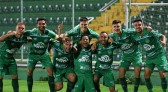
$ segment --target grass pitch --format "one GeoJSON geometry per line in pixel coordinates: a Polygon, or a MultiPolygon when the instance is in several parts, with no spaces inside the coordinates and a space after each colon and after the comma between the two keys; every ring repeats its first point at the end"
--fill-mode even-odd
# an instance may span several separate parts
{"type": "MultiPolygon", "coordinates": [[[[48,82],[46,81],[34,81],[33,88],[33,92],[48,92],[49,88],[48,86],[48,82]]],[[[3,80],[3,86],[4,84],[3,88],[3,92],[13,92],[13,89],[11,84],[11,80],[3,80]]],[[[27,84],[26,80],[19,80],[19,92],[28,92],[27,89],[27,84]]],[[[148,92],[146,86],[144,85],[140,85],[139,90],[139,92],[148,92]]],[[[162,92],[161,86],[155,86],[153,87],[154,91],[155,92],[162,92]]],[[[108,88],[104,86],[101,84],[101,91],[104,92],[109,92],[108,88]]],[[[118,89],[118,92],[123,92],[122,88],[121,88],[120,84],[116,84],[116,88],[118,89]]],[[[134,86],[132,85],[128,85],[129,92],[133,92],[133,90],[134,86]]],[[[59,92],[66,92],[66,82],[64,82],[64,88],[60,91],[56,91],[59,92]]]]}

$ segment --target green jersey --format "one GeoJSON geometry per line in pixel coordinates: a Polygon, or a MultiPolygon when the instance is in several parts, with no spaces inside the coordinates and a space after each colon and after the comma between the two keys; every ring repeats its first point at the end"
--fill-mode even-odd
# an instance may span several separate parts
{"type": "Polygon", "coordinates": [[[139,42],[140,42],[140,43],[143,47],[146,53],[147,58],[152,58],[158,56],[159,54],[163,54],[164,52],[164,50],[160,41],[160,39],[162,35],[162,34],[159,33],[155,31],[154,30],[150,31],[146,29],[144,29],[141,35],[136,32],[132,35],[135,40],[139,42]]]}
{"type": "Polygon", "coordinates": [[[74,59],[74,69],[75,73],[80,74],[90,74],[88,75],[92,74],[92,52],[90,48],[82,48],[78,50],[78,52],[73,56],[75,56],[74,59]]]}
{"type": "Polygon", "coordinates": [[[61,69],[65,69],[69,67],[71,67],[69,66],[73,64],[70,64],[74,62],[72,62],[73,60],[73,53],[74,55],[73,51],[67,52],[65,51],[62,43],[57,41],[53,44],[54,52],[53,59],[53,63],[56,69],[57,68],[61,69]]]}
{"type": "Polygon", "coordinates": [[[117,47],[112,44],[109,44],[105,47],[103,47],[99,42],[97,45],[97,56],[96,69],[103,69],[101,70],[105,69],[109,69],[113,67],[110,66],[112,66],[113,60],[113,50],[117,47]]]}
{"type": "Polygon", "coordinates": [[[99,38],[99,34],[92,30],[88,28],[86,33],[83,33],[79,30],[81,30],[80,27],[78,27],[76,28],[66,32],[68,36],[72,36],[73,42],[76,43],[81,39],[82,34],[85,34],[89,36],[89,39],[95,38],[99,38]]]}
{"type": "Polygon", "coordinates": [[[35,29],[29,30],[26,32],[27,36],[30,36],[32,39],[32,43],[30,49],[30,54],[42,55],[43,54],[47,51],[48,46],[51,39],[55,39],[56,35],[53,31],[46,29],[43,33],[39,33],[37,28],[33,28],[35,29]]]}
{"type": "MultiPolygon", "coordinates": [[[[119,35],[115,33],[113,33],[109,34],[109,38],[110,36],[114,41],[116,43],[121,45],[120,48],[122,50],[122,54],[123,58],[128,58],[132,57],[132,54],[136,53],[140,53],[140,48],[138,46],[138,42],[133,39],[132,36],[132,34],[136,31],[133,29],[126,29],[128,30],[124,29],[126,30],[122,30],[122,34],[120,35],[119,35]]],[[[140,55],[141,57],[141,54],[140,55]]]]}
{"type": "Polygon", "coordinates": [[[18,38],[15,36],[8,37],[4,42],[5,43],[1,46],[0,51],[1,56],[5,56],[7,58],[12,58],[15,52],[19,50],[17,49],[21,49],[20,48],[23,44],[27,42],[27,37],[23,35],[24,36],[22,36],[18,38]]]}

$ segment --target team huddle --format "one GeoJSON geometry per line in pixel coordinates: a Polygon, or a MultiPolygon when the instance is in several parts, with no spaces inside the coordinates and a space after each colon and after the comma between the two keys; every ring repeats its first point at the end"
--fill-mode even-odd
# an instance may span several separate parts
{"type": "Polygon", "coordinates": [[[145,52],[146,58],[144,72],[144,77],[148,91],[153,92],[153,86],[150,78],[155,66],[158,68],[159,73],[161,80],[161,85],[163,92],[166,92],[167,88],[166,72],[168,69],[167,59],[165,54],[164,47],[166,44],[166,37],[162,34],[154,30],[150,27],[144,26],[142,20],[133,20],[134,28],[124,29],[121,28],[121,20],[114,20],[112,23],[113,33],[108,34],[106,31],[103,31],[99,34],[94,31],[88,27],[88,19],[85,17],[81,17],[80,22],[80,26],[64,33],[58,35],[52,31],[46,28],[47,26],[45,18],[39,18],[37,21],[37,28],[30,30],[25,30],[25,26],[23,23],[19,22],[16,27],[16,31],[8,31],[8,33],[0,37],[0,41],[5,43],[0,47],[0,92],[3,92],[3,76],[6,74],[10,74],[12,79],[12,85],[14,92],[19,92],[17,65],[15,60],[13,56],[16,51],[24,44],[30,42],[31,44],[29,51],[27,65],[28,69],[27,78],[27,82],[28,92],[32,92],[33,86],[33,72],[38,61],[40,61],[45,68],[47,72],[48,76],[48,83],[50,92],[55,92],[61,90],[63,87],[63,78],[67,78],[67,87],[66,92],[101,92],[100,88],[99,83],[100,78],[103,77],[103,85],[109,88],[109,92],[119,92],[115,86],[115,82],[113,74],[113,66],[112,68],[113,60],[113,51],[116,49],[121,49],[122,55],[119,66],[119,73],[120,83],[122,87],[124,92],[129,92],[125,76],[126,72],[129,68],[130,64],[132,63],[134,67],[134,78],[135,76],[134,92],[138,92],[140,81],[140,75],[142,64],[142,55],[141,46],[145,52]],[[92,54],[96,55],[96,62],[94,70],[92,68],[92,54]],[[51,59],[48,49],[49,45],[52,47],[53,56],[51,59]],[[90,44],[92,37],[97,39],[96,43],[90,44]]]}

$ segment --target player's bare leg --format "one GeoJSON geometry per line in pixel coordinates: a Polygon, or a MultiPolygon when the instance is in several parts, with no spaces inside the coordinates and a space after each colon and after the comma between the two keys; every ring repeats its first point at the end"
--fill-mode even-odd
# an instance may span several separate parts
{"type": "Polygon", "coordinates": [[[70,73],[68,76],[68,79],[67,88],[66,92],[71,92],[75,85],[76,81],[76,75],[74,73],[70,73]]]}
{"type": "Polygon", "coordinates": [[[117,88],[116,90],[115,87],[109,87],[109,91],[112,92],[118,92],[117,88]]]}
{"type": "Polygon", "coordinates": [[[55,84],[55,90],[58,91],[62,89],[63,87],[63,82],[58,82],[56,83],[55,84]]]}
{"type": "Polygon", "coordinates": [[[11,74],[12,81],[12,85],[14,92],[19,92],[19,86],[18,79],[18,75],[17,74],[13,74],[12,76],[11,74]]]}
{"type": "Polygon", "coordinates": [[[100,87],[99,81],[99,77],[95,75],[94,76],[94,83],[96,91],[97,92],[101,92],[100,87]]]}

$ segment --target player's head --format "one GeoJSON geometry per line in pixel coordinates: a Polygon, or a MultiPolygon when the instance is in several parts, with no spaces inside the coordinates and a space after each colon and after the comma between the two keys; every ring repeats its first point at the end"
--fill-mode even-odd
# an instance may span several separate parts
{"type": "Polygon", "coordinates": [[[23,34],[25,31],[25,24],[21,22],[18,22],[16,26],[16,33],[19,34],[23,34]]]}
{"type": "Polygon", "coordinates": [[[143,28],[143,23],[141,19],[137,19],[133,21],[133,24],[135,29],[138,33],[142,32],[143,28]]]}
{"type": "Polygon", "coordinates": [[[85,35],[85,34],[81,36],[81,40],[80,41],[81,47],[85,48],[89,46],[90,39],[89,39],[88,35],[85,35]]]}
{"type": "Polygon", "coordinates": [[[99,41],[102,45],[106,45],[108,42],[108,33],[104,31],[103,30],[100,34],[99,41]]]}
{"type": "Polygon", "coordinates": [[[64,49],[66,52],[70,52],[73,46],[73,40],[72,42],[71,38],[67,37],[63,39],[63,43],[64,49]]]}
{"type": "Polygon", "coordinates": [[[47,25],[46,23],[46,19],[44,18],[38,18],[37,21],[37,26],[39,30],[40,31],[44,31],[47,25]]]}
{"type": "Polygon", "coordinates": [[[89,25],[88,20],[88,18],[86,17],[81,17],[79,21],[80,21],[80,29],[82,32],[86,32],[89,25]]]}
{"type": "Polygon", "coordinates": [[[119,20],[113,20],[112,23],[112,27],[114,32],[117,33],[121,33],[121,21],[119,20]]]}

